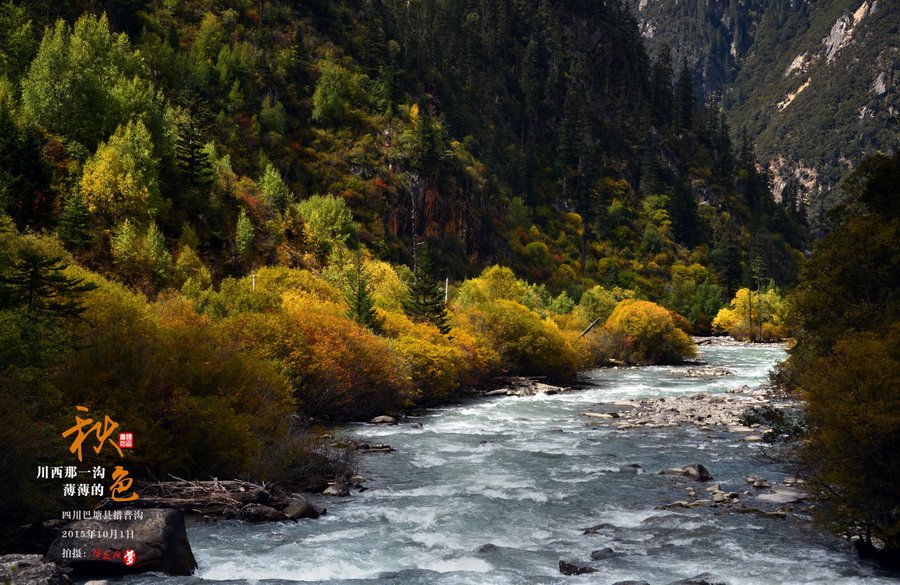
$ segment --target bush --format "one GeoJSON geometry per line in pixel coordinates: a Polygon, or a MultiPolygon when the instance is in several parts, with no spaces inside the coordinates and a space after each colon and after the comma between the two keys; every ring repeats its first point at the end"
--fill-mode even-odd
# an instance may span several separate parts
{"type": "Polygon", "coordinates": [[[539,315],[521,304],[510,300],[500,299],[495,302],[468,309],[465,313],[457,315],[456,323],[458,327],[486,340],[498,353],[504,368],[511,373],[549,376],[563,378],[574,375],[581,366],[585,365],[586,346],[577,347],[584,343],[579,340],[568,340],[553,321],[541,319],[539,315]]]}
{"type": "Polygon", "coordinates": [[[294,393],[304,412],[312,416],[340,420],[358,420],[401,409],[413,398],[405,364],[391,350],[387,342],[344,317],[344,308],[341,304],[323,301],[309,295],[286,294],[281,314],[239,314],[223,324],[237,344],[275,363],[280,371],[290,380],[294,393]]]}
{"type": "Polygon", "coordinates": [[[617,358],[632,364],[648,364],[677,363],[696,354],[696,349],[687,334],[676,327],[673,317],[665,308],[648,301],[623,300],[611,314],[604,327],[611,335],[611,341],[614,345],[611,352],[617,358]]]}

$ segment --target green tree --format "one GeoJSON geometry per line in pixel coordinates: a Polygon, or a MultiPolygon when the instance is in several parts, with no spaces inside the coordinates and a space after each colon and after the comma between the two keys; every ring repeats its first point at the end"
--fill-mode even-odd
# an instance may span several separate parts
{"type": "Polygon", "coordinates": [[[260,188],[263,198],[272,210],[279,213],[282,212],[291,201],[292,195],[284,182],[280,173],[276,167],[270,163],[267,164],[263,174],[259,182],[260,188]]]}
{"type": "Polygon", "coordinates": [[[159,211],[162,205],[158,182],[157,165],[152,137],[142,121],[137,120],[118,127],[107,143],[101,143],[96,152],[85,164],[81,182],[81,188],[85,206],[91,213],[100,216],[108,225],[124,218],[144,218],[148,213],[153,214],[159,211]]]}
{"type": "Polygon", "coordinates": [[[338,126],[346,122],[352,107],[361,100],[362,94],[361,84],[364,80],[363,76],[356,75],[341,65],[331,60],[321,60],[318,65],[320,74],[312,98],[312,120],[325,125],[338,126]]]}
{"type": "Polygon", "coordinates": [[[806,398],[809,432],[802,452],[821,488],[835,495],[821,503],[820,518],[843,533],[861,536],[860,552],[875,556],[887,565],[900,566],[900,493],[895,488],[900,480],[900,393],[900,247],[900,206],[897,202],[896,182],[900,176],[900,152],[890,156],[878,155],[864,160],[842,186],[848,202],[831,213],[839,226],[815,245],[813,256],[804,267],[796,291],[790,296],[793,333],[797,340],[786,363],[779,369],[779,378],[806,398]]]}
{"type": "Polygon", "coordinates": [[[347,316],[352,320],[376,333],[381,331],[382,324],[375,310],[375,302],[373,296],[373,286],[372,279],[362,262],[361,255],[358,251],[344,283],[344,299],[347,306],[347,316]]]}
{"type": "Polygon", "coordinates": [[[331,195],[315,195],[296,204],[296,208],[304,223],[305,233],[309,239],[313,249],[320,259],[325,259],[335,246],[352,244],[357,236],[357,227],[353,220],[351,213],[345,202],[342,198],[331,195]]]}
{"type": "Polygon", "coordinates": [[[159,115],[159,99],[151,82],[141,79],[142,59],[132,48],[126,34],[111,33],[106,16],[82,15],[72,27],[60,20],[46,30],[37,52],[22,83],[22,108],[26,116],[48,131],[77,141],[91,149],[133,115],[149,114],[153,117],[159,115]]]}
{"type": "Polygon", "coordinates": [[[64,204],[57,228],[57,233],[62,241],[70,250],[82,250],[87,248],[91,245],[92,239],[90,228],[90,215],[80,195],[76,194],[69,197],[64,204]]]}
{"type": "Polygon", "coordinates": [[[255,234],[254,227],[248,216],[246,209],[241,209],[236,225],[235,238],[235,254],[240,261],[244,261],[252,254],[255,234]]]}
{"type": "Polygon", "coordinates": [[[431,275],[430,262],[426,254],[421,254],[418,263],[413,273],[413,278],[409,285],[409,293],[403,304],[404,312],[414,321],[431,323],[444,334],[449,333],[451,329],[449,313],[446,305],[444,292],[438,281],[431,275]]]}

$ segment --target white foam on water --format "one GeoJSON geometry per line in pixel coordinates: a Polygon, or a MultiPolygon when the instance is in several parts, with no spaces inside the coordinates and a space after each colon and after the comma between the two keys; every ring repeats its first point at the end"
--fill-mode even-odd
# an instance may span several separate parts
{"type": "Polygon", "coordinates": [[[441,573],[458,572],[465,572],[486,573],[492,570],[493,566],[485,560],[474,557],[463,557],[463,558],[440,560],[432,561],[420,568],[422,568],[441,573]]]}

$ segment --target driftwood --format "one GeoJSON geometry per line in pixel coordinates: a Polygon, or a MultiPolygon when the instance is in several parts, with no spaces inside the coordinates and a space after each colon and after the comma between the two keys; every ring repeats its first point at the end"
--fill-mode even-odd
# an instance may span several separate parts
{"type": "Polygon", "coordinates": [[[176,509],[186,513],[192,513],[206,515],[236,515],[246,504],[259,504],[272,505],[274,499],[264,486],[238,480],[219,481],[215,479],[208,481],[191,481],[175,478],[175,481],[157,482],[144,485],[137,490],[139,498],[132,501],[118,503],[108,499],[104,501],[102,507],[107,508],[126,507],[149,508],[167,508],[176,509]]]}

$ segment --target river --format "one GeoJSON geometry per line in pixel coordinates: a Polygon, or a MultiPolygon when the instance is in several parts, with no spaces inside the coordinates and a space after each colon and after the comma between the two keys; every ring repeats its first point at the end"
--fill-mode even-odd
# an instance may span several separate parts
{"type": "Polygon", "coordinates": [[[718,346],[701,348],[700,359],[732,369],[737,375],[713,380],[670,378],[673,367],[593,370],[582,375],[587,388],[551,396],[487,398],[429,411],[395,426],[356,425],[345,431],[354,437],[392,445],[396,453],[364,455],[361,461],[368,490],[342,499],[319,499],[330,510],[324,518],[292,524],[249,525],[236,521],[191,526],[188,533],[199,567],[196,577],[163,579],[149,575],[130,579],[130,583],[190,584],[211,581],[258,584],[297,582],[340,584],[384,583],[461,585],[583,583],[606,583],[639,578],[657,585],[711,571],[734,585],[898,583],[859,561],[844,542],[816,531],[808,522],[795,518],[771,519],[744,514],[716,516],[713,508],[670,511],[655,508],[685,497],[686,479],[657,475],[661,469],[698,462],[707,466],[726,491],[744,492],[749,473],[776,483],[787,477],[789,470],[765,457],[765,444],[740,442],[740,435],[687,428],[617,430],[609,425],[588,425],[581,413],[593,403],[700,392],[720,392],[745,384],[763,384],[771,367],[785,356],[778,346],[718,346]],[[588,561],[592,550],[614,548],[617,556],[593,563],[599,573],[565,577],[558,571],[558,560],[588,561]],[[582,528],[605,523],[595,534],[583,535],[582,528]],[[639,464],[646,473],[631,473],[628,464],[639,464]],[[483,544],[496,545],[480,553],[483,544]]]}

